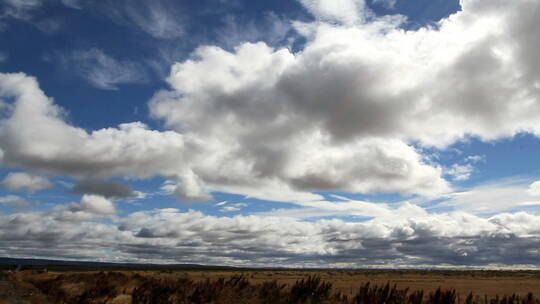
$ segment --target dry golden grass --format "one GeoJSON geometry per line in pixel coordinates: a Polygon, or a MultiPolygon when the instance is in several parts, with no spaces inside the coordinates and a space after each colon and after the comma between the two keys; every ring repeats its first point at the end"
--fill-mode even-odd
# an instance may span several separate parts
{"type": "Polygon", "coordinates": [[[132,302],[132,292],[146,280],[176,280],[182,278],[200,282],[208,279],[212,281],[222,278],[227,279],[241,274],[253,285],[275,280],[280,284],[294,285],[298,280],[311,276],[319,276],[322,280],[332,283],[332,293],[337,292],[350,297],[356,294],[360,285],[369,281],[373,285],[395,284],[399,290],[408,288],[410,292],[423,290],[425,295],[439,288],[456,290],[462,304],[469,293],[475,294],[478,303],[483,303],[484,298],[515,294],[524,296],[531,292],[536,295],[540,295],[540,272],[517,272],[445,271],[357,271],[335,270],[315,271],[293,270],[210,271],[196,270],[162,271],[119,271],[112,273],[101,273],[97,271],[75,272],[59,272],[37,273],[33,271],[22,271],[11,275],[6,281],[0,283],[0,304],[11,303],[5,289],[12,289],[11,296],[21,303],[53,303],[49,299],[62,295],[72,299],[83,296],[89,290],[97,293],[95,303],[127,304],[132,302]],[[109,290],[110,294],[106,296],[100,294],[109,290]],[[49,301],[47,301],[44,293],[48,293],[49,301]],[[102,290],[94,291],[100,288],[106,288],[102,290]],[[108,286],[102,287],[106,282],[108,286]]]}

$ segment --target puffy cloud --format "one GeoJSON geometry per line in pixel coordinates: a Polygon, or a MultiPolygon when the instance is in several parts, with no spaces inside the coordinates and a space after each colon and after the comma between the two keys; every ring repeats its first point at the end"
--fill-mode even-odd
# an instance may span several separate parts
{"type": "Polygon", "coordinates": [[[533,196],[540,196],[540,181],[536,181],[531,184],[530,185],[528,189],[528,193],[533,196]]]}
{"type": "Polygon", "coordinates": [[[197,201],[204,201],[211,200],[212,196],[204,189],[204,185],[198,176],[197,176],[191,171],[184,175],[182,179],[182,183],[178,184],[174,189],[174,194],[178,200],[186,202],[197,201]]]}
{"type": "MultiPolygon", "coordinates": [[[[342,190],[356,192],[366,192],[439,193],[448,190],[448,185],[440,176],[440,168],[430,166],[412,147],[397,139],[367,137],[338,142],[327,133],[326,128],[321,128],[322,118],[331,114],[319,117],[301,110],[295,111],[293,103],[302,101],[290,98],[276,90],[277,82],[285,77],[283,73],[295,60],[294,55],[285,50],[274,51],[263,43],[241,45],[234,54],[214,47],[201,48],[197,53],[198,61],[190,60],[174,66],[169,81],[176,92],[161,92],[152,100],[151,109],[156,117],[163,117],[170,126],[182,131],[194,133],[219,147],[219,156],[231,163],[223,173],[215,174],[215,168],[199,167],[198,174],[206,181],[214,180],[217,185],[232,179],[238,174],[237,180],[257,180],[256,176],[278,178],[297,189],[306,190],[342,190]],[[211,76],[205,72],[210,68],[214,71],[211,76]],[[243,177],[247,172],[252,178],[243,177]]],[[[333,106],[322,96],[319,103],[330,112],[333,106]]],[[[306,105],[305,111],[311,111],[306,105]]]]}
{"type": "MultiPolygon", "coordinates": [[[[506,1],[462,0],[462,10],[440,21],[436,26],[404,31],[402,16],[376,18],[360,0],[318,1],[301,1],[319,20],[311,23],[295,23],[299,32],[306,35],[307,41],[303,50],[293,53],[286,49],[274,49],[263,43],[243,43],[231,51],[209,46],[200,47],[189,60],[175,64],[168,79],[171,89],[158,92],[150,103],[152,115],[163,120],[172,131],[160,132],[150,130],[139,122],[89,132],[67,124],[60,109],[40,90],[35,80],[22,74],[4,74],[0,76],[0,94],[5,102],[15,99],[13,108],[1,126],[0,143],[5,164],[82,178],[107,178],[117,176],[143,178],[158,175],[175,182],[174,193],[182,200],[208,200],[212,191],[232,192],[265,199],[291,201],[316,201],[322,198],[313,191],[325,190],[368,193],[391,192],[434,195],[446,192],[451,188],[442,176],[442,169],[413,147],[424,146],[444,147],[469,135],[489,140],[526,132],[539,133],[539,72],[536,53],[538,41],[537,5],[534,1],[520,0],[510,5],[506,1]],[[28,127],[37,124],[44,127],[37,129],[28,127]]],[[[115,85],[109,81],[101,81],[104,87],[115,85]]]]}
{"type": "Polygon", "coordinates": [[[53,218],[57,221],[65,221],[78,222],[98,219],[115,216],[116,209],[111,201],[101,196],[85,194],[79,203],[72,203],[66,206],[58,205],[47,215],[53,218]]]}
{"type": "MultiPolygon", "coordinates": [[[[330,267],[384,266],[388,267],[435,266],[503,266],[514,265],[516,260],[525,266],[539,267],[540,261],[536,253],[540,240],[540,229],[538,216],[522,212],[501,214],[488,218],[462,213],[429,214],[418,207],[413,207],[417,210],[405,216],[395,213],[395,221],[384,216],[361,222],[347,222],[337,219],[323,219],[305,222],[291,217],[267,216],[245,216],[223,217],[208,216],[196,211],[181,212],[176,209],[164,209],[132,213],[128,217],[114,219],[119,224],[104,224],[90,217],[60,216],[58,211],[26,213],[0,216],[0,253],[9,250],[12,256],[25,256],[56,257],[141,262],[197,263],[260,266],[265,265],[319,267],[323,265],[330,267]]],[[[84,201],[72,208],[74,213],[81,213],[82,205],[92,204],[84,201]]],[[[89,207],[84,210],[96,210],[89,207]]]]}
{"type": "Polygon", "coordinates": [[[0,187],[4,188],[11,191],[27,191],[31,192],[43,190],[53,188],[54,186],[48,179],[44,177],[23,172],[17,172],[15,173],[9,173],[5,178],[0,184],[0,187]]]}
{"type": "Polygon", "coordinates": [[[138,83],[145,82],[147,78],[146,72],[143,66],[133,62],[125,61],[119,61],[103,52],[102,50],[96,48],[92,48],[88,50],[81,50],[61,55],[60,58],[63,65],[67,71],[75,73],[86,80],[94,86],[101,89],[112,90],[118,89],[117,85],[129,83],[138,83]]]}
{"type": "Polygon", "coordinates": [[[110,182],[98,180],[88,180],[79,180],[72,188],[71,192],[81,194],[94,194],[102,196],[108,198],[125,198],[136,197],[137,193],[132,190],[130,186],[119,182],[110,182]]]}
{"type": "Polygon", "coordinates": [[[99,214],[113,214],[116,212],[114,206],[110,201],[103,197],[96,195],[84,195],[82,198],[80,203],[74,203],[69,205],[68,210],[72,212],[77,212],[82,211],[99,214]]]}
{"type": "Polygon", "coordinates": [[[138,122],[121,125],[117,128],[100,129],[89,133],[82,129],[70,125],[63,121],[63,110],[55,105],[39,88],[36,79],[20,74],[0,74],[0,99],[15,99],[15,104],[9,112],[9,117],[2,121],[0,132],[0,146],[3,152],[3,163],[16,166],[29,167],[59,175],[68,175],[82,178],[122,176],[129,176],[143,178],[159,174],[166,176],[176,176],[183,163],[192,153],[184,153],[196,151],[194,144],[186,142],[183,135],[172,131],[162,132],[149,130],[144,124],[138,122]]]}
{"type": "Polygon", "coordinates": [[[453,164],[445,173],[452,177],[453,180],[458,181],[464,181],[469,179],[471,175],[471,174],[474,170],[474,167],[470,164],[461,165],[457,164],[453,164]]]}
{"type": "MultiPolygon", "coordinates": [[[[440,21],[436,26],[406,31],[401,28],[402,17],[367,18],[347,17],[325,1],[307,1],[301,2],[316,16],[339,15],[345,25],[332,25],[322,22],[301,25],[311,31],[303,51],[294,54],[285,49],[273,49],[262,43],[243,43],[232,52],[209,46],[199,48],[192,59],[174,65],[168,80],[173,90],[157,93],[150,105],[154,116],[165,120],[167,125],[180,131],[213,141],[225,149],[223,155],[241,154],[251,165],[256,176],[271,176],[302,190],[343,190],[353,192],[441,193],[449,190],[438,167],[422,157],[410,146],[411,142],[442,148],[469,135],[491,140],[525,132],[538,133],[539,97],[535,82],[540,76],[528,68],[537,58],[533,56],[524,56],[535,42],[536,3],[524,0],[506,9],[507,1],[464,1],[463,10],[440,21]]],[[[473,165],[462,164],[454,167],[448,172],[460,181],[469,177],[473,165]]],[[[220,177],[200,169],[196,172],[205,181],[220,177]]],[[[363,2],[346,1],[348,6],[363,7],[363,2]]],[[[363,9],[347,9],[350,12],[367,11],[363,9]]]]}
{"type": "MultiPolygon", "coordinates": [[[[368,136],[390,136],[420,141],[424,144],[443,146],[468,134],[490,139],[511,135],[521,131],[535,131],[537,125],[531,113],[538,112],[535,84],[524,80],[524,72],[533,73],[523,61],[536,61],[534,56],[523,57],[521,53],[530,49],[536,29],[534,25],[536,3],[526,0],[503,10],[507,3],[499,1],[481,1],[489,12],[486,16],[480,5],[465,5],[463,10],[441,21],[436,28],[427,27],[414,31],[404,31],[398,19],[377,18],[357,26],[335,26],[324,23],[311,23],[314,34],[300,53],[292,54],[286,50],[273,50],[261,44],[242,44],[233,54],[214,47],[201,47],[195,54],[198,59],[176,64],[169,79],[170,84],[183,98],[168,102],[158,96],[154,104],[154,113],[165,118],[168,123],[198,131],[209,122],[194,114],[180,114],[182,108],[205,108],[229,118],[228,124],[249,125],[254,121],[265,123],[279,118],[282,125],[295,121],[294,130],[321,125],[333,140],[346,140],[368,136]],[[211,67],[215,73],[210,77],[202,72],[211,67]],[[493,92],[493,83],[497,83],[497,91],[493,92]],[[523,14],[526,18],[512,18],[523,14]],[[530,37],[528,42],[523,36],[530,37]]],[[[207,131],[224,122],[218,120],[203,129],[207,131]]],[[[325,1],[312,1],[322,6],[325,1]]]]}
{"type": "MultiPolygon", "coordinates": [[[[288,201],[313,200],[322,198],[309,192],[316,189],[359,191],[398,191],[406,193],[433,193],[447,190],[446,182],[440,177],[440,169],[426,164],[414,149],[399,141],[387,139],[369,139],[353,143],[343,143],[337,148],[319,131],[289,138],[280,137],[280,129],[266,131],[276,133],[269,138],[264,134],[236,134],[237,130],[231,126],[229,134],[215,132],[224,132],[224,125],[206,134],[150,131],[141,123],[122,124],[117,128],[100,129],[90,133],[63,122],[62,110],[43,94],[34,79],[23,74],[4,74],[0,79],[0,92],[4,98],[11,98],[15,100],[8,118],[3,122],[0,137],[4,163],[86,179],[120,176],[143,178],[159,175],[179,182],[174,192],[181,200],[210,200],[209,191],[222,191],[242,194],[264,199],[288,201]],[[40,129],[31,128],[35,124],[40,124],[40,129]]],[[[192,113],[199,114],[194,106],[192,113]]],[[[252,45],[257,49],[263,45],[252,45]]]]}

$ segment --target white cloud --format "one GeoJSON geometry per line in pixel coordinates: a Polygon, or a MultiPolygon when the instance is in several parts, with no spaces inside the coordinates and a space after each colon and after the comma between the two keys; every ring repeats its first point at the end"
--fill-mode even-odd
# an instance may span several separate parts
{"type": "MultiPolygon", "coordinates": [[[[427,166],[413,149],[398,141],[386,140],[372,140],[350,144],[342,144],[343,150],[335,148],[322,136],[292,138],[288,145],[284,140],[279,146],[271,147],[278,141],[255,142],[243,148],[233,127],[230,134],[213,134],[209,138],[188,132],[183,134],[172,131],[162,132],[148,130],[142,123],[123,124],[116,128],[97,130],[90,133],[69,125],[62,120],[62,110],[56,106],[42,93],[34,79],[21,74],[4,74],[0,79],[1,94],[6,97],[13,97],[16,101],[10,117],[5,121],[0,134],[0,146],[3,150],[5,163],[44,171],[55,174],[64,174],[79,178],[103,178],[117,176],[126,176],[142,178],[158,175],[180,182],[174,191],[182,200],[207,200],[209,191],[227,191],[264,199],[288,201],[321,199],[308,191],[321,187],[328,189],[344,189],[352,191],[392,191],[429,193],[446,189],[447,185],[440,177],[440,169],[427,166]],[[320,168],[312,166],[322,159],[329,163],[320,168]],[[336,181],[329,180],[324,176],[333,171],[336,181]],[[346,160],[354,161],[356,157],[358,165],[350,167],[346,160]],[[40,125],[40,129],[30,128],[30,121],[40,125]],[[371,158],[371,163],[361,162],[365,158],[371,158]],[[382,180],[386,182],[380,186],[376,185],[382,180]]],[[[255,137],[259,134],[244,134],[255,137]]]]}
{"type": "MultiPolygon", "coordinates": [[[[365,137],[337,143],[320,125],[319,117],[302,117],[304,110],[296,111],[293,104],[288,106],[286,96],[274,90],[284,71],[295,60],[293,55],[284,49],[274,52],[263,43],[253,44],[244,44],[232,53],[213,47],[202,48],[197,53],[198,61],[190,60],[174,66],[169,81],[178,92],[160,92],[151,103],[151,109],[156,117],[164,117],[169,125],[185,132],[189,132],[215,146],[216,159],[222,158],[225,162],[227,171],[216,173],[213,161],[198,167],[198,172],[203,180],[228,180],[227,187],[232,188],[231,180],[241,180],[249,185],[258,179],[254,176],[276,177],[297,189],[308,190],[343,190],[357,192],[371,192],[434,193],[447,191],[448,187],[440,175],[440,169],[427,165],[414,149],[399,140],[365,137]],[[213,71],[212,76],[205,73],[210,67],[213,71]],[[253,177],[244,178],[246,173],[253,177]]],[[[225,188],[216,182],[218,188],[225,188]]]]}
{"type": "Polygon", "coordinates": [[[182,155],[194,145],[186,142],[183,135],[175,132],[161,132],[149,130],[141,123],[122,124],[117,128],[110,128],[98,130],[89,133],[82,129],[70,125],[62,120],[63,110],[52,103],[52,100],[45,96],[39,88],[35,79],[21,73],[17,74],[0,74],[0,98],[15,98],[15,104],[8,119],[2,121],[0,132],[0,146],[3,151],[3,163],[24,167],[32,167],[39,170],[62,175],[68,175],[81,178],[90,177],[130,176],[143,178],[159,174],[166,176],[175,176],[182,166],[182,155]],[[41,128],[33,128],[37,124],[41,128]]]}
{"type": "Polygon", "coordinates": [[[44,177],[23,172],[17,172],[15,173],[9,173],[5,178],[0,184],[0,187],[4,188],[11,191],[27,191],[31,192],[43,190],[53,188],[54,186],[48,179],[44,177]]]}
{"type": "Polygon", "coordinates": [[[79,222],[104,218],[113,217],[116,213],[116,209],[112,202],[104,197],[97,195],[90,195],[88,194],[83,196],[79,203],[72,203],[66,206],[60,205],[55,206],[54,210],[48,214],[58,221],[62,221],[79,222]]]}
{"type": "Polygon", "coordinates": [[[455,164],[450,167],[450,168],[446,170],[446,174],[450,176],[451,176],[452,180],[457,181],[465,181],[469,179],[474,169],[473,165],[467,164],[463,165],[455,164]]]}
{"type": "MultiPolygon", "coordinates": [[[[217,47],[201,46],[189,60],[175,64],[168,79],[171,89],[158,92],[149,104],[153,117],[163,119],[171,131],[162,132],[150,130],[139,122],[88,132],[66,123],[59,108],[40,90],[35,80],[23,74],[1,74],[0,79],[0,94],[6,103],[13,97],[16,101],[8,119],[2,121],[0,140],[4,164],[81,178],[106,178],[120,176],[143,178],[158,175],[174,182],[174,191],[182,199],[209,199],[212,191],[231,192],[265,199],[287,201],[319,201],[321,197],[313,192],[322,190],[369,193],[396,192],[404,194],[439,195],[451,190],[440,166],[425,157],[411,144],[441,148],[470,136],[491,140],[525,132],[539,134],[540,100],[537,84],[540,80],[540,62],[535,55],[539,41],[535,3],[531,1],[473,0],[461,2],[464,9],[442,20],[435,26],[406,31],[401,28],[404,18],[399,16],[375,18],[362,1],[344,0],[338,1],[302,1],[317,18],[316,22],[304,24],[302,33],[309,33],[304,50],[294,53],[286,49],[274,49],[263,43],[243,43],[230,52],[217,47]],[[41,125],[38,130],[28,125],[41,125]]],[[[114,88],[117,83],[132,81],[130,72],[120,73],[128,64],[109,61],[104,53],[95,49],[82,54],[95,62],[84,75],[102,88],[114,88]],[[113,72],[94,71],[94,66],[112,68],[113,72]]],[[[466,178],[468,173],[456,167],[458,178],[466,178]]]]}
{"type": "MultiPolygon", "coordinates": [[[[323,219],[306,222],[291,217],[269,216],[245,216],[223,217],[209,216],[197,211],[181,212],[175,208],[136,212],[122,218],[112,218],[115,224],[106,224],[95,221],[96,217],[110,213],[89,213],[83,216],[82,211],[56,210],[49,212],[17,213],[9,216],[0,215],[0,252],[8,251],[15,255],[47,257],[110,260],[140,262],[198,263],[255,266],[337,267],[377,266],[396,267],[411,267],[444,265],[456,267],[465,266],[515,266],[516,260],[529,267],[540,267],[540,261],[533,251],[540,243],[540,222],[538,216],[523,212],[515,213],[504,213],[488,218],[484,218],[460,212],[437,214],[429,214],[417,206],[404,205],[405,215],[395,212],[363,222],[347,222],[337,219],[323,219]]],[[[76,206],[95,203],[86,203],[82,202],[76,206]]]]}
{"type": "Polygon", "coordinates": [[[465,157],[464,161],[466,162],[473,163],[485,162],[486,160],[486,159],[485,155],[471,155],[466,157],[465,157]]]}
{"type": "Polygon", "coordinates": [[[68,209],[73,212],[84,211],[100,214],[114,214],[116,211],[111,201],[103,197],[95,195],[84,195],[82,198],[80,203],[74,203],[69,205],[68,209]]]}
{"type": "Polygon", "coordinates": [[[466,212],[476,214],[495,214],[499,212],[514,210],[520,207],[536,205],[540,205],[540,201],[534,194],[524,180],[516,180],[500,181],[478,186],[463,192],[458,192],[451,194],[449,199],[435,206],[438,207],[451,207],[466,212]]]}
{"type": "MultiPolygon", "coordinates": [[[[234,212],[242,210],[243,208],[249,206],[245,203],[227,203],[221,205],[222,207],[218,210],[221,212],[234,212]]],[[[218,204],[215,205],[219,205],[219,202],[218,204]]]]}
{"type": "Polygon", "coordinates": [[[528,189],[528,193],[533,196],[538,197],[536,196],[540,196],[540,181],[536,181],[531,184],[530,185],[528,189]]]}
{"type": "Polygon", "coordinates": [[[345,24],[350,25],[361,22],[363,21],[366,10],[366,6],[364,0],[300,0],[301,4],[317,18],[324,21],[337,22],[341,22],[345,24]]]}
{"type": "Polygon", "coordinates": [[[212,199],[212,196],[209,194],[200,178],[191,171],[190,171],[183,175],[182,179],[182,183],[175,186],[174,190],[174,194],[178,200],[187,202],[196,201],[207,201],[212,199]]]}

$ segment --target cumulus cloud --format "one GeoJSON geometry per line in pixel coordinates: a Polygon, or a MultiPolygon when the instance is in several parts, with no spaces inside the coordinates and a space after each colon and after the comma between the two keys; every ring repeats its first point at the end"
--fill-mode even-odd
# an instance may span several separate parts
{"type": "MultiPolygon", "coordinates": [[[[414,206],[418,211],[389,222],[384,216],[363,222],[347,222],[337,219],[324,219],[306,222],[289,217],[267,216],[245,216],[223,217],[209,216],[195,211],[181,212],[176,209],[165,209],[137,212],[123,218],[115,219],[116,224],[107,224],[80,216],[76,219],[59,216],[59,211],[26,213],[0,216],[0,252],[8,251],[13,255],[26,256],[55,257],[142,262],[171,262],[261,266],[278,266],[319,267],[323,265],[330,267],[367,267],[454,266],[515,266],[515,261],[519,261],[523,266],[538,267],[540,263],[536,250],[540,242],[539,217],[523,212],[501,214],[487,218],[461,213],[428,214],[414,206]]],[[[72,207],[74,213],[95,209],[80,206],[88,203],[83,202],[72,207]]]]}
{"type": "Polygon", "coordinates": [[[71,190],[71,192],[79,194],[93,194],[102,196],[108,198],[125,198],[136,197],[137,194],[129,185],[118,182],[113,182],[98,180],[91,180],[83,179],[85,180],[80,180],[75,184],[71,190]]]}
{"type": "Polygon", "coordinates": [[[17,172],[15,173],[9,173],[0,184],[0,187],[12,191],[26,191],[31,192],[43,190],[53,188],[54,186],[48,179],[44,177],[23,172],[17,172]]]}
{"type": "Polygon", "coordinates": [[[103,197],[96,195],[84,195],[82,198],[80,203],[73,203],[68,206],[67,210],[74,212],[87,212],[99,214],[113,214],[116,212],[114,206],[110,201],[103,197]]]}
{"type": "Polygon", "coordinates": [[[192,149],[192,144],[186,142],[183,135],[175,132],[161,132],[149,130],[144,124],[138,122],[121,125],[117,128],[110,128],[98,130],[89,133],[82,129],[67,124],[63,119],[63,110],[54,104],[40,89],[35,79],[21,73],[17,74],[0,74],[0,98],[5,99],[14,98],[15,104],[9,111],[9,118],[2,121],[0,132],[0,146],[3,151],[3,163],[24,167],[30,167],[55,174],[86,178],[96,177],[129,176],[144,178],[159,173],[166,175],[175,176],[183,162],[184,151],[192,149]],[[33,128],[37,124],[41,128],[33,128]]]}
{"type": "Polygon", "coordinates": [[[178,200],[187,202],[198,201],[204,201],[211,200],[212,197],[204,187],[205,187],[199,177],[190,171],[182,177],[182,183],[176,185],[173,191],[178,200]]]}
{"type": "MultiPolygon", "coordinates": [[[[292,23],[307,41],[303,49],[295,54],[287,49],[275,49],[263,43],[242,43],[232,51],[213,46],[202,46],[187,60],[173,65],[168,81],[170,89],[157,92],[149,105],[153,117],[162,119],[170,131],[152,131],[139,122],[88,132],[66,123],[61,110],[39,88],[35,80],[23,74],[1,74],[0,93],[6,103],[15,98],[13,108],[1,125],[0,142],[4,162],[11,165],[81,178],[108,178],[118,176],[142,178],[158,175],[174,182],[174,192],[180,200],[209,200],[212,191],[220,191],[273,200],[292,201],[316,201],[322,199],[315,191],[339,191],[369,193],[392,192],[433,196],[450,191],[451,187],[443,177],[443,169],[422,153],[418,146],[441,148],[470,136],[491,140],[524,132],[539,133],[539,66],[536,54],[538,38],[537,5],[534,1],[520,0],[510,5],[507,1],[462,0],[462,10],[435,24],[414,30],[402,30],[404,16],[375,17],[361,0],[319,1],[300,1],[318,19],[310,23],[292,23]],[[44,126],[38,130],[28,128],[29,121],[44,126]]],[[[131,73],[103,73],[92,70],[107,56],[98,50],[89,50],[88,59],[96,63],[87,70],[97,87],[112,88],[131,73]]],[[[122,71],[128,64],[112,64],[122,71]]],[[[467,177],[461,168],[460,180],[467,177]]]]}
{"type": "MultiPolygon", "coordinates": [[[[350,144],[342,143],[343,151],[336,148],[323,136],[309,134],[305,137],[291,138],[289,142],[277,140],[262,142],[240,142],[232,127],[230,135],[210,133],[211,137],[202,136],[188,132],[183,134],[172,131],[159,132],[149,130],[141,123],[122,124],[117,128],[97,130],[90,133],[63,122],[62,111],[39,89],[36,80],[23,74],[4,74],[0,79],[3,97],[15,99],[15,103],[8,119],[3,122],[0,139],[4,162],[8,164],[36,169],[55,174],[62,174],[80,178],[103,178],[117,176],[127,176],[143,178],[159,175],[179,182],[174,192],[182,200],[206,200],[210,198],[208,191],[222,191],[242,194],[264,199],[288,201],[321,199],[309,191],[321,188],[329,190],[345,189],[352,191],[398,191],[408,193],[430,193],[446,189],[446,183],[440,176],[440,169],[427,165],[413,149],[400,141],[376,139],[350,144]],[[40,124],[40,129],[31,128],[29,121],[40,124]],[[323,167],[314,167],[320,159],[325,162],[323,167]],[[353,162],[356,157],[358,164],[351,167],[346,160],[353,162]],[[372,162],[361,162],[365,158],[371,158],[372,162]],[[334,182],[326,174],[333,174],[334,182]],[[379,184],[382,179],[387,182],[379,184]]],[[[259,134],[244,134],[255,139],[259,134]]]]}
{"type": "MultiPolygon", "coordinates": [[[[317,22],[301,26],[309,29],[308,42],[301,52],[294,54],[285,49],[273,49],[262,43],[243,43],[231,52],[212,46],[198,48],[192,59],[174,65],[168,80],[173,90],[158,93],[150,104],[153,115],[164,120],[170,127],[205,138],[218,139],[229,147],[238,146],[244,158],[253,157],[250,162],[258,175],[278,177],[298,189],[346,190],[352,192],[387,192],[418,193],[420,188],[433,193],[445,192],[448,188],[440,176],[440,169],[424,159],[409,146],[410,142],[441,148],[471,135],[488,141],[526,131],[538,134],[538,128],[539,96],[535,83],[540,76],[528,68],[536,60],[534,56],[525,56],[534,43],[536,2],[524,1],[503,10],[507,2],[463,1],[463,10],[441,20],[437,26],[408,31],[401,29],[403,17],[367,18],[346,15],[326,1],[302,1],[306,8],[324,21],[332,16],[344,21],[339,25],[317,22]]],[[[471,164],[460,164],[450,169],[449,174],[458,180],[468,179],[473,169],[471,164]]],[[[346,1],[350,12],[366,12],[363,2],[346,1]]],[[[203,180],[209,179],[199,170],[203,180]]]]}
{"type": "Polygon", "coordinates": [[[50,217],[59,222],[67,221],[76,223],[105,218],[111,218],[116,214],[116,209],[112,202],[104,197],[96,195],[85,194],[79,203],[72,203],[66,206],[62,205],[58,205],[50,212],[46,216],[50,217]]]}
{"type": "Polygon", "coordinates": [[[81,50],[61,55],[61,61],[65,69],[78,75],[86,80],[94,86],[101,89],[114,90],[118,89],[117,85],[129,83],[138,83],[145,82],[147,78],[145,69],[140,65],[136,63],[127,61],[119,61],[103,52],[102,50],[96,48],[92,48],[87,50],[81,50]]]}
{"type": "MultiPolygon", "coordinates": [[[[273,50],[264,45],[243,44],[232,53],[213,47],[203,47],[196,52],[196,59],[174,65],[169,81],[174,89],[184,97],[176,101],[177,110],[166,101],[157,100],[154,105],[154,113],[165,118],[170,124],[190,128],[198,128],[207,121],[197,123],[195,116],[184,117],[179,114],[180,108],[197,104],[236,118],[232,123],[249,123],[250,119],[270,118],[280,118],[283,125],[294,119],[296,130],[304,123],[309,126],[322,125],[333,140],[347,140],[369,136],[389,136],[421,141],[425,145],[444,146],[468,134],[478,136],[487,140],[511,135],[521,131],[537,132],[532,113],[538,111],[536,90],[533,82],[525,81],[525,71],[535,80],[538,76],[522,61],[529,60],[534,63],[534,57],[520,55],[529,49],[534,42],[521,38],[535,36],[535,2],[523,1],[507,10],[502,10],[506,3],[464,1],[464,10],[440,21],[437,28],[426,27],[415,31],[404,31],[401,27],[400,19],[375,19],[357,26],[336,26],[323,23],[311,24],[314,34],[301,53],[292,54],[286,50],[273,50]],[[210,77],[203,78],[203,71],[211,66],[216,73],[210,77]],[[493,83],[497,83],[498,92],[493,92],[493,83]],[[172,110],[169,115],[162,113],[162,109],[172,110]],[[523,14],[527,17],[518,19],[511,17],[523,14]]],[[[324,6],[325,1],[305,1],[307,7],[324,6]]],[[[218,121],[205,127],[205,131],[223,122],[218,121]]]]}
{"type": "MultiPolygon", "coordinates": [[[[220,154],[228,160],[243,160],[248,163],[233,166],[222,176],[215,174],[215,168],[200,167],[198,171],[203,180],[232,180],[239,168],[245,171],[251,166],[252,176],[276,177],[299,190],[344,190],[356,192],[372,192],[433,193],[446,191],[449,187],[441,177],[440,168],[428,165],[414,149],[397,139],[364,137],[345,141],[337,141],[322,127],[318,116],[293,109],[296,99],[289,100],[276,90],[277,82],[283,78],[283,73],[295,60],[294,56],[286,50],[274,51],[263,43],[253,44],[244,44],[231,53],[215,47],[201,48],[197,53],[198,61],[190,60],[174,66],[169,81],[176,92],[160,92],[151,103],[151,109],[156,117],[163,117],[169,126],[196,134],[210,142],[214,141],[220,148],[220,154]],[[204,72],[210,68],[215,72],[210,75],[204,72]]],[[[323,107],[328,99],[321,97],[320,102],[323,107]]],[[[243,180],[257,180],[239,176],[243,180]]]]}
{"type": "Polygon", "coordinates": [[[528,189],[528,193],[533,196],[540,196],[540,181],[536,181],[531,184],[530,185],[528,189]]]}
{"type": "Polygon", "coordinates": [[[474,170],[474,167],[470,164],[461,165],[457,164],[453,164],[446,172],[446,174],[450,176],[455,181],[464,181],[469,179],[471,175],[471,174],[474,170]]]}

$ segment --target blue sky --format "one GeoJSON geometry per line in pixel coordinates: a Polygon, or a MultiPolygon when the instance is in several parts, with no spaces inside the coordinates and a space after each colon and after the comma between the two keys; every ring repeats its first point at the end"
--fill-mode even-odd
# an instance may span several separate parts
{"type": "Polygon", "coordinates": [[[538,4],[531,0],[507,1],[474,0],[450,1],[405,0],[171,1],[6,0],[0,6],[0,225],[0,256],[136,262],[319,267],[538,267],[540,186],[538,154],[540,146],[540,64],[536,57],[538,4]]]}

